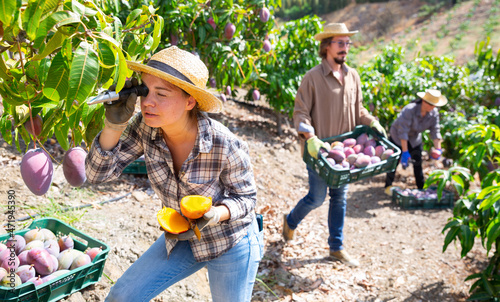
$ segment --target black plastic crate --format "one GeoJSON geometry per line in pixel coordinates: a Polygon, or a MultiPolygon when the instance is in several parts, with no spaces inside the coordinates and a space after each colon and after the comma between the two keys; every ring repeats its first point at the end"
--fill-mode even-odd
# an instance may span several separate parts
{"type": "Polygon", "coordinates": [[[349,132],[322,140],[331,144],[333,141],[342,141],[348,138],[355,138],[364,133],[376,139],[378,145],[382,145],[387,149],[393,149],[394,153],[392,156],[376,164],[371,164],[366,167],[349,170],[335,170],[327,161],[324,155],[319,154],[317,160],[312,157],[307,151],[307,141],[306,144],[303,159],[305,163],[319,174],[322,179],[326,182],[329,187],[337,188],[343,185],[357,181],[362,179],[369,178],[382,173],[394,172],[397,167],[401,153],[401,149],[384,137],[375,132],[372,128],[364,125],[358,125],[353,131],[349,132]]]}
{"type": "MultiPolygon", "coordinates": [[[[414,195],[406,195],[397,189],[397,188],[393,190],[392,197],[392,201],[393,205],[400,207],[403,209],[425,209],[448,208],[452,208],[454,205],[454,195],[451,191],[443,190],[442,195],[440,200],[437,199],[437,197],[418,197],[414,195]]],[[[415,189],[411,191],[425,192],[427,190],[421,190],[415,189]]],[[[431,187],[431,189],[435,190],[435,187],[431,187]]]]}

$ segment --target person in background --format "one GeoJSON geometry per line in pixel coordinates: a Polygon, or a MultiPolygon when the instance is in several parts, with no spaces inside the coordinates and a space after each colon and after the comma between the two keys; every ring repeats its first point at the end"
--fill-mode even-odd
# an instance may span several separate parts
{"type": "MultiPolygon", "coordinates": [[[[429,130],[431,138],[433,142],[434,148],[430,153],[432,158],[438,160],[442,154],[441,143],[442,138],[440,133],[439,114],[437,107],[443,106],[447,104],[447,99],[439,90],[429,89],[426,91],[417,93],[418,98],[403,108],[401,112],[391,126],[389,140],[395,144],[401,149],[402,153],[400,161],[405,170],[408,166],[411,159],[418,189],[423,189],[424,183],[424,178],[422,166],[422,132],[429,130]]],[[[386,174],[385,191],[387,195],[392,196],[393,184],[395,177],[396,171],[386,174]]]]}
{"type": "MultiPolygon", "coordinates": [[[[202,61],[191,53],[172,46],[154,54],[146,65],[128,61],[128,68],[141,74],[143,83],[148,87],[149,93],[141,98],[140,105],[141,111],[133,116],[137,96],[133,93],[125,100],[106,105],[104,129],[95,137],[86,161],[87,180],[93,184],[116,179],[125,167],[144,154],[149,180],[163,207],[170,207],[181,213],[180,202],[183,197],[189,195],[201,195],[213,198],[211,210],[196,222],[201,234],[199,239],[192,230],[176,235],[165,231],[152,246],[130,266],[112,287],[106,301],[130,302],[149,301],[172,285],[207,266],[210,287],[213,301],[250,301],[259,263],[263,255],[263,232],[259,229],[254,209],[256,205],[256,187],[247,143],[243,142],[220,123],[208,117],[205,112],[220,112],[223,103],[205,89],[208,78],[208,70],[202,61]]],[[[126,87],[137,85],[138,80],[126,82],[126,87]]]]}
{"type": "MultiPolygon", "coordinates": [[[[358,32],[348,30],[344,23],[332,23],[324,26],[324,31],[313,36],[316,40],[321,41],[319,52],[322,62],[306,73],[297,92],[293,120],[303,146],[307,140],[307,150],[313,158],[317,158],[319,149],[323,144],[322,139],[342,134],[351,131],[358,125],[369,125],[385,136],[385,130],[376,119],[363,107],[360,77],[356,71],[345,64],[347,55],[352,44],[350,37],[358,32]]],[[[359,266],[359,261],[349,255],[343,245],[343,232],[346,210],[346,197],[348,189],[348,184],[337,188],[329,188],[325,181],[312,169],[307,167],[309,178],[309,191],[288,214],[284,214],[283,229],[283,234],[285,241],[293,239],[295,230],[303,219],[313,210],[321,206],[325,199],[328,189],[330,198],[328,218],[329,237],[328,241],[331,257],[351,266],[359,266]]]]}

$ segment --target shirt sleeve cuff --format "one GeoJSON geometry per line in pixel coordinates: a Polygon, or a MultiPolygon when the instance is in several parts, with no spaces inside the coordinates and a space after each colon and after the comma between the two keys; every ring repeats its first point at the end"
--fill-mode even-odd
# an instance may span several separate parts
{"type": "Polygon", "coordinates": [[[220,223],[226,223],[239,219],[240,217],[239,213],[241,213],[241,211],[240,209],[233,200],[229,199],[225,199],[221,201],[219,205],[223,205],[227,207],[229,211],[230,215],[230,219],[223,222],[220,223]]]}
{"type": "Polygon", "coordinates": [[[303,122],[302,121],[299,125],[298,131],[300,132],[311,133],[314,135],[315,133],[314,127],[303,122]]]}
{"type": "Polygon", "coordinates": [[[95,137],[94,141],[95,155],[100,158],[105,159],[109,159],[116,155],[120,149],[121,145],[121,141],[119,141],[117,145],[111,150],[107,151],[102,149],[102,148],[99,142],[99,139],[102,132],[101,132],[95,137]]]}

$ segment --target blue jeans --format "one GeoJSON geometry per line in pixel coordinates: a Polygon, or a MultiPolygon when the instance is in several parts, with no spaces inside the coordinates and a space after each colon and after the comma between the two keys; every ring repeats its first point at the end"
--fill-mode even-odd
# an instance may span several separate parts
{"type": "MultiPolygon", "coordinates": [[[[299,201],[292,211],[288,214],[287,219],[288,224],[291,229],[296,229],[300,222],[313,210],[321,206],[325,200],[328,186],[324,180],[313,170],[307,167],[309,178],[309,191],[307,195],[299,201]]],[[[331,251],[343,250],[343,233],[344,221],[346,210],[346,200],[348,188],[348,185],[344,185],[339,188],[329,188],[329,192],[330,200],[328,218],[329,236],[328,241],[329,247],[331,251]]]]}
{"type": "Polygon", "coordinates": [[[263,255],[263,232],[259,232],[256,220],[254,220],[247,234],[236,246],[217,258],[204,262],[196,262],[188,241],[179,241],[167,259],[164,234],[136,261],[130,266],[111,289],[105,301],[122,302],[130,301],[132,302],[149,301],[177,282],[187,277],[206,266],[208,271],[210,287],[213,301],[250,301],[259,263],[263,255]]]}

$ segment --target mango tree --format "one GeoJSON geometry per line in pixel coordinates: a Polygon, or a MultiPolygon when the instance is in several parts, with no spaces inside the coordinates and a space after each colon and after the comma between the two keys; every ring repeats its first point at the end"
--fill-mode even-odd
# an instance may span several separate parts
{"type": "Polygon", "coordinates": [[[257,66],[259,60],[265,60],[270,54],[270,43],[268,35],[274,25],[273,8],[281,4],[281,0],[258,0],[246,1],[242,0],[182,1],[161,0],[149,1],[144,0],[128,1],[122,0],[118,1],[106,1],[105,10],[119,12],[123,19],[131,12],[148,3],[158,8],[156,14],[162,17],[166,20],[160,43],[160,48],[176,45],[199,56],[208,67],[211,77],[209,85],[222,91],[226,94],[235,95],[235,87],[246,87],[261,76],[261,72],[257,66]]]}
{"type": "Polygon", "coordinates": [[[55,135],[60,145],[66,150],[84,141],[89,145],[102,126],[104,108],[100,105],[90,107],[85,103],[88,97],[96,94],[99,89],[107,87],[116,82],[118,91],[123,87],[126,77],[132,75],[126,66],[126,60],[140,60],[159,46],[163,23],[163,18],[155,13],[153,6],[144,6],[130,14],[124,24],[119,18],[104,14],[100,7],[92,1],[63,0],[42,0],[25,2],[20,1],[2,1],[2,9],[0,13],[0,30],[2,34],[0,48],[0,94],[3,99],[3,112],[0,122],[0,132],[7,143],[16,145],[21,153],[19,141],[22,137],[28,146],[31,136],[40,143],[55,135]],[[29,120],[28,127],[23,127],[24,123],[29,120]]]}
{"type": "MultiPolygon", "coordinates": [[[[258,89],[260,94],[267,95],[267,102],[277,113],[292,116],[296,94],[303,77],[307,71],[321,62],[321,58],[318,56],[319,42],[314,40],[313,36],[322,30],[321,20],[318,16],[308,17],[297,20],[288,22],[280,27],[273,30],[270,34],[270,39],[272,42],[272,56],[259,62],[258,66],[262,71],[261,75],[252,84],[254,89],[258,89]]],[[[246,98],[250,100],[252,90],[246,98]]]]}

